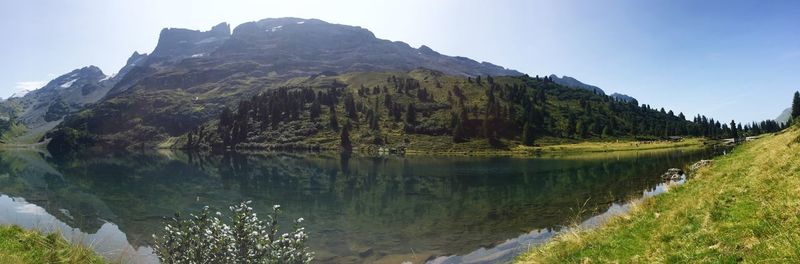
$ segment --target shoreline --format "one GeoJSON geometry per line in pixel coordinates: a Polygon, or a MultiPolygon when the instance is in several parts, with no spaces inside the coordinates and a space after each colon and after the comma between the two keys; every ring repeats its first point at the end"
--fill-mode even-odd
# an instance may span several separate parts
{"type": "Polygon", "coordinates": [[[700,138],[690,138],[685,140],[675,142],[671,141],[657,141],[645,143],[638,141],[590,141],[578,143],[559,144],[543,146],[538,146],[530,147],[519,145],[508,150],[485,150],[463,151],[436,151],[407,149],[405,155],[424,156],[485,156],[490,157],[494,156],[503,157],[513,156],[526,157],[537,157],[558,155],[565,156],[575,156],[587,154],[643,151],[673,149],[698,149],[710,146],[720,145],[720,141],[700,138]]]}
{"type": "MultiPolygon", "coordinates": [[[[407,149],[401,154],[390,154],[355,151],[350,154],[369,156],[385,156],[390,155],[405,156],[467,156],[494,157],[528,157],[577,156],[590,154],[645,151],[675,149],[699,149],[711,146],[723,145],[724,141],[701,138],[687,138],[679,141],[662,140],[658,141],[638,141],[630,140],[588,141],[573,143],[566,143],[538,146],[530,146],[516,145],[507,149],[497,149],[477,148],[473,150],[445,150],[407,149]]],[[[339,152],[339,150],[326,148],[302,150],[260,149],[249,149],[245,148],[231,151],[246,154],[273,153],[287,152],[292,153],[322,153],[339,152]]],[[[31,144],[10,144],[0,143],[0,150],[21,150],[46,151],[46,142],[38,142],[31,144]]],[[[145,151],[149,150],[156,151],[167,150],[206,153],[214,153],[207,150],[192,150],[173,148],[157,145],[153,148],[142,149],[138,151],[145,151]]],[[[137,151],[125,150],[133,153],[137,151]]],[[[107,152],[116,152],[111,149],[107,152]]]]}
{"type": "Polygon", "coordinates": [[[645,201],[627,213],[613,218],[597,228],[578,230],[559,235],[544,244],[533,247],[515,259],[516,263],[636,262],[749,262],[770,259],[780,262],[795,262],[800,258],[797,254],[797,243],[786,243],[800,236],[800,221],[797,217],[797,202],[800,196],[796,191],[800,183],[797,173],[800,159],[796,154],[800,148],[800,131],[797,127],[789,129],[742,144],[729,153],[713,158],[713,164],[698,170],[690,177],[688,182],[677,187],[672,191],[645,201]]]}

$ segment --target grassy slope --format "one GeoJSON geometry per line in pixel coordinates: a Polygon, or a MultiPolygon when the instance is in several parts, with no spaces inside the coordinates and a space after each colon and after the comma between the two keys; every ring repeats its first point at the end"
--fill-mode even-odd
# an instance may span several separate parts
{"type": "Polygon", "coordinates": [[[675,142],[669,141],[661,141],[643,142],[623,139],[619,140],[605,139],[601,141],[585,141],[577,143],[570,143],[560,144],[556,143],[539,146],[531,147],[520,145],[516,142],[504,141],[510,148],[506,150],[500,149],[492,149],[485,140],[478,140],[470,142],[458,144],[453,144],[449,142],[433,136],[426,138],[417,136],[426,140],[427,145],[425,149],[408,149],[406,154],[443,155],[511,155],[520,156],[543,155],[581,155],[595,153],[629,151],[639,151],[665,149],[696,149],[703,148],[708,144],[717,144],[715,142],[700,138],[688,138],[682,141],[675,142]]]}
{"type": "Polygon", "coordinates": [[[44,235],[40,233],[32,231],[27,231],[15,226],[0,226],[0,263],[10,263],[8,264],[20,263],[103,263],[102,258],[96,255],[91,249],[84,247],[71,245],[57,234],[44,235]]]}
{"type": "Polygon", "coordinates": [[[686,184],[649,200],[638,206],[628,215],[616,218],[597,230],[568,232],[518,258],[519,263],[632,262],[642,263],[655,262],[684,263],[699,262],[746,262],[795,263],[800,262],[800,176],[800,144],[796,143],[800,132],[797,128],[792,128],[784,133],[766,137],[744,144],[728,155],[717,158],[714,165],[702,169],[686,184]]]}

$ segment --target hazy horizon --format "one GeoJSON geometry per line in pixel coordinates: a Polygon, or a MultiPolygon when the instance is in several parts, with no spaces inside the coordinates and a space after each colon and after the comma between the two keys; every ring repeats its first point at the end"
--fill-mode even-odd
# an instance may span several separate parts
{"type": "Polygon", "coordinates": [[[155,47],[160,30],[167,27],[206,30],[220,22],[228,22],[233,27],[245,22],[274,17],[317,18],[328,22],[364,27],[380,38],[405,42],[414,47],[425,45],[444,54],[489,62],[532,75],[566,75],[602,88],[608,93],[616,92],[630,95],[656,108],[662,107],[691,116],[702,114],[724,121],[734,120],[747,122],[774,118],[791,103],[791,94],[799,88],[795,81],[800,65],[800,20],[795,14],[800,8],[797,2],[775,2],[673,1],[660,3],[631,1],[618,1],[611,3],[568,1],[497,1],[493,2],[461,1],[406,1],[401,3],[361,1],[334,2],[316,1],[299,1],[292,3],[261,1],[233,1],[225,3],[206,1],[117,1],[113,2],[83,0],[70,2],[50,1],[31,3],[24,1],[7,1],[2,3],[2,30],[13,37],[2,44],[3,70],[0,74],[0,96],[5,98],[22,88],[37,88],[53,78],[80,67],[96,65],[107,74],[116,73],[132,52],[149,53],[155,47]]]}

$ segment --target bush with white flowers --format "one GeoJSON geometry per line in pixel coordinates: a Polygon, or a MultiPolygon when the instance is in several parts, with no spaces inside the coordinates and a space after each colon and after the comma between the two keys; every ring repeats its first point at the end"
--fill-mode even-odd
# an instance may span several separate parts
{"type": "Polygon", "coordinates": [[[163,234],[153,236],[155,240],[154,251],[162,263],[169,264],[208,263],[276,263],[298,264],[310,263],[313,258],[312,254],[305,245],[308,235],[300,224],[304,218],[300,218],[295,221],[293,231],[289,233],[278,234],[278,225],[277,218],[280,211],[280,205],[273,206],[273,213],[267,216],[266,221],[259,220],[252,208],[249,201],[230,207],[231,215],[227,222],[221,219],[222,215],[219,211],[213,214],[210,208],[206,207],[196,215],[192,214],[187,219],[183,219],[178,215],[167,220],[163,234]]]}

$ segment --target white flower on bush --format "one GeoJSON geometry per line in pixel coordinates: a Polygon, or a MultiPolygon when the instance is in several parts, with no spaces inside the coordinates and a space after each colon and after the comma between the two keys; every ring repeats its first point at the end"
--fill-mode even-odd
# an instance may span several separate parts
{"type": "Polygon", "coordinates": [[[154,235],[154,250],[161,262],[166,264],[173,263],[177,264],[192,263],[286,263],[290,264],[311,263],[314,254],[305,246],[308,236],[300,225],[302,218],[296,219],[293,232],[278,235],[278,225],[277,218],[280,211],[280,205],[273,206],[273,213],[267,216],[267,221],[260,221],[250,205],[251,201],[247,201],[230,207],[231,215],[228,220],[229,225],[219,218],[223,215],[219,212],[212,214],[209,207],[205,207],[198,215],[191,214],[189,218],[182,220],[178,214],[173,218],[168,219],[162,235],[154,235]]]}

